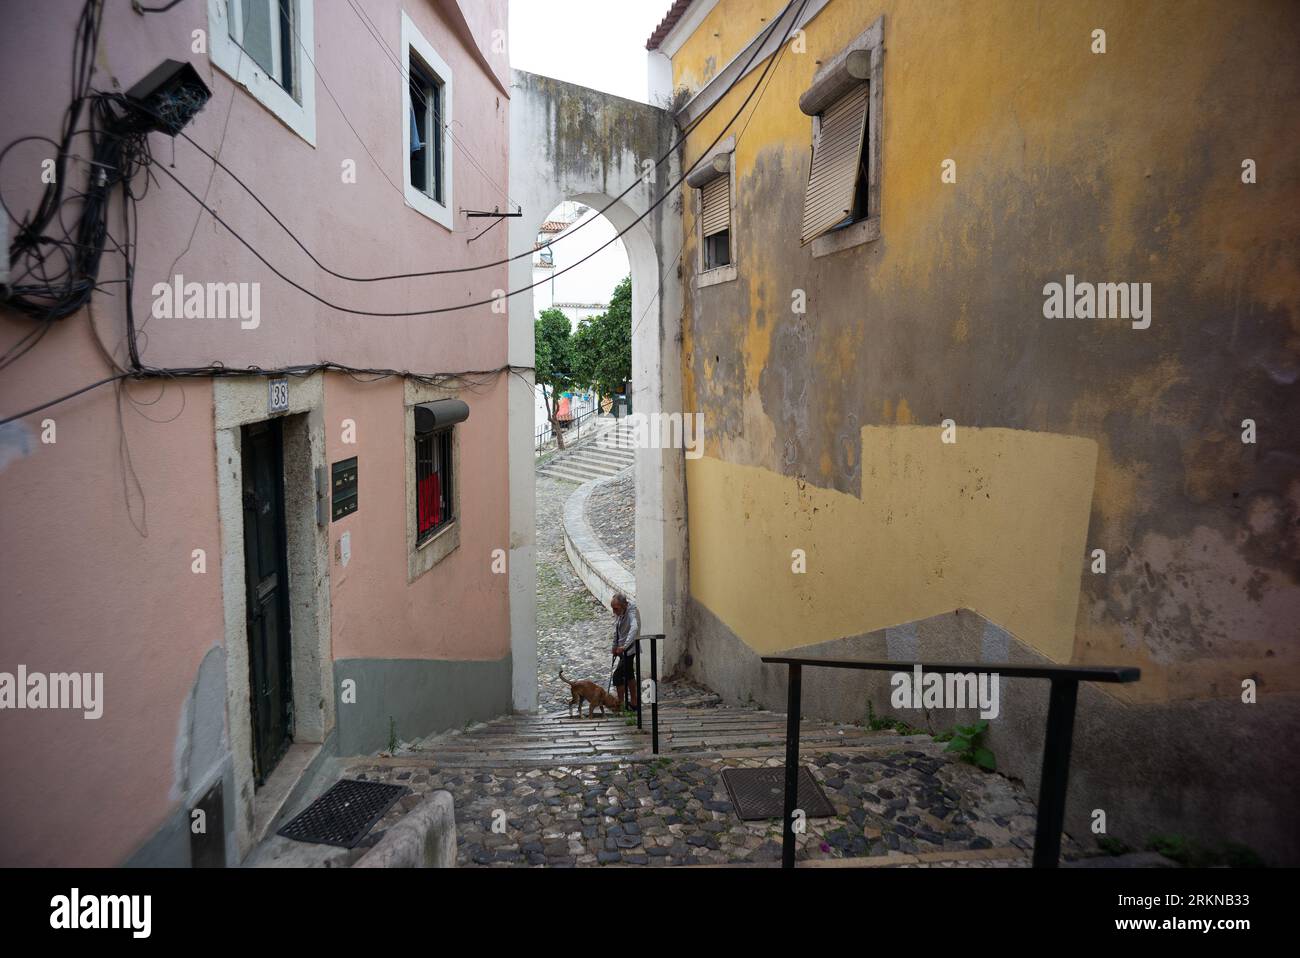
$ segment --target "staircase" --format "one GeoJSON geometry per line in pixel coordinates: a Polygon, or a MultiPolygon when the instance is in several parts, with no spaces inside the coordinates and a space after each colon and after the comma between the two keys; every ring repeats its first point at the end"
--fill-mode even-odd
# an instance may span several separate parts
{"type": "Polygon", "coordinates": [[[601,416],[594,431],[576,444],[554,454],[537,470],[537,474],[580,484],[590,480],[612,476],[635,462],[635,451],[633,440],[625,420],[601,416]]]}
{"type": "MultiPolygon", "coordinates": [[[[650,708],[643,709],[643,730],[635,728],[635,713],[587,717],[585,704],[582,718],[566,713],[518,713],[501,717],[465,731],[432,736],[417,745],[413,751],[433,757],[443,767],[504,767],[519,765],[531,768],[580,763],[586,764],[651,759],[650,708]]],[[[780,713],[748,707],[723,705],[716,694],[704,692],[667,699],[659,705],[660,754],[666,756],[783,758],[787,717],[780,713]]],[[[905,737],[891,731],[873,731],[857,726],[807,720],[801,722],[801,744],[805,754],[830,748],[839,751],[881,746],[897,747],[931,739],[927,736],[905,737]]]]}

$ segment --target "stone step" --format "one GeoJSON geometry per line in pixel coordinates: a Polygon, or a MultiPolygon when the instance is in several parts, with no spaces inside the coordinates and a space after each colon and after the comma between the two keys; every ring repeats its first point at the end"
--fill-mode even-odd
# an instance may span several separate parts
{"type": "Polygon", "coordinates": [[[613,476],[629,465],[625,463],[610,462],[596,458],[588,458],[580,454],[550,460],[538,470],[542,472],[553,469],[563,469],[576,473],[591,473],[593,479],[597,475],[605,477],[613,476]]]}
{"type": "Polygon", "coordinates": [[[624,467],[631,464],[635,461],[635,450],[604,447],[596,444],[580,446],[573,452],[573,456],[593,459],[606,462],[624,467]]]}
{"type": "Polygon", "coordinates": [[[592,477],[581,473],[568,470],[557,466],[558,467],[548,467],[538,470],[538,474],[549,477],[575,483],[580,485],[588,481],[592,477]]]}

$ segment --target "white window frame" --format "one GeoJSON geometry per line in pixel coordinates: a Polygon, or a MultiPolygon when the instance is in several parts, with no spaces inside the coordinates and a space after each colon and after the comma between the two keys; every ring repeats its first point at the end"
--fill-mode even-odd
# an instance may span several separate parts
{"type": "Polygon", "coordinates": [[[453,146],[450,130],[453,120],[454,87],[452,73],[449,66],[420,32],[404,10],[402,16],[402,72],[401,119],[404,193],[407,205],[449,230],[454,231],[453,204],[453,146]],[[413,49],[442,84],[442,111],[443,203],[439,202],[411,185],[410,116],[411,107],[409,86],[410,54],[413,49]]]}
{"type": "MultiPolygon", "coordinates": [[[[846,226],[839,227],[814,239],[810,245],[813,258],[819,258],[879,240],[881,233],[881,207],[883,156],[883,40],[884,17],[883,13],[865,31],[822,66],[814,77],[813,87],[852,51],[865,51],[871,55],[870,76],[868,80],[868,107],[862,150],[868,165],[869,188],[867,216],[846,226]]],[[[813,142],[820,136],[821,111],[813,119],[813,142]]]]}
{"type": "Polygon", "coordinates": [[[735,137],[731,136],[717,145],[709,155],[709,159],[721,155],[729,156],[727,176],[729,180],[728,194],[729,210],[729,254],[730,262],[726,265],[706,269],[705,258],[705,238],[703,234],[703,211],[702,188],[691,188],[694,194],[695,234],[697,253],[694,285],[698,289],[733,281],[738,278],[737,257],[738,234],[737,227],[737,211],[735,137]]]}
{"type": "MultiPolygon", "coordinates": [[[[305,50],[314,50],[314,0],[296,0],[297,32],[294,42],[296,71],[293,85],[299,90],[299,100],[290,94],[243,51],[230,35],[226,0],[207,0],[209,57],[213,65],[245,89],[282,122],[311,146],[316,147],[315,70],[305,50]]],[[[279,43],[273,45],[275,57],[279,58],[279,43]]]]}

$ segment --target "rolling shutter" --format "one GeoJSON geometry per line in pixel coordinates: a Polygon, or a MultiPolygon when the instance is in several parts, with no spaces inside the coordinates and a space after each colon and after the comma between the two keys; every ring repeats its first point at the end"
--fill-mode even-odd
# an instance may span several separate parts
{"type": "Polygon", "coordinates": [[[702,235],[707,237],[729,229],[730,198],[729,193],[730,176],[720,175],[708,182],[701,190],[701,209],[702,235]]]}
{"type": "Polygon", "coordinates": [[[857,178],[863,145],[869,98],[869,85],[863,82],[828,106],[821,115],[818,141],[814,149],[804,208],[801,242],[806,245],[841,222],[852,213],[857,178]]]}

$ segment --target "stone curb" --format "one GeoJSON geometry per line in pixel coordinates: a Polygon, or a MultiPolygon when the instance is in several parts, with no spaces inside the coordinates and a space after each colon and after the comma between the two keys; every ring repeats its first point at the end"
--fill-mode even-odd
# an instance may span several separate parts
{"type": "Polygon", "coordinates": [[[456,866],[457,844],[453,797],[449,791],[439,790],[430,793],[427,799],[388,829],[378,843],[355,863],[354,868],[448,868],[456,866]]]}
{"type": "Polygon", "coordinates": [[[608,553],[592,529],[586,517],[586,503],[593,490],[600,484],[611,481],[621,475],[622,471],[614,476],[593,479],[581,485],[570,496],[564,506],[563,526],[565,550],[576,573],[592,595],[608,608],[613,595],[618,592],[625,594],[631,601],[635,601],[635,577],[624,566],[608,553]]]}

